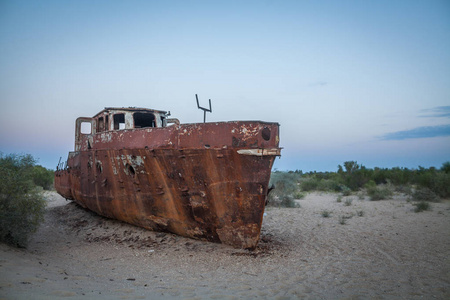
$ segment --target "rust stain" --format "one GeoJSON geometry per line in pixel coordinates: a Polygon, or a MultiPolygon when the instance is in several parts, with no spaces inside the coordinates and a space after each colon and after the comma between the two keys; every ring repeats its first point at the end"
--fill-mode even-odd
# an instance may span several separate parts
{"type": "Polygon", "coordinates": [[[168,119],[169,114],[163,111],[139,108],[106,108],[91,118],[84,117],[76,119],[75,151],[69,153],[65,167],[57,169],[55,173],[55,187],[60,194],[101,215],[117,219],[153,230],[172,232],[183,236],[228,244],[240,248],[254,248],[258,244],[271,170],[275,157],[280,155],[279,140],[279,124],[257,121],[246,121],[182,124],[176,119],[168,119]]]}

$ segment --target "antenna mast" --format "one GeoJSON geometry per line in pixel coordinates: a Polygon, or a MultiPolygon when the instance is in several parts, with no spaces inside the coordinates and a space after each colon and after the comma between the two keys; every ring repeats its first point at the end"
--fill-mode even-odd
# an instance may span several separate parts
{"type": "Polygon", "coordinates": [[[206,112],[208,112],[212,113],[211,103],[211,99],[209,99],[209,109],[207,108],[201,107],[199,104],[199,102],[197,94],[195,94],[197,103],[198,109],[200,109],[204,111],[204,123],[206,123],[206,112]]]}

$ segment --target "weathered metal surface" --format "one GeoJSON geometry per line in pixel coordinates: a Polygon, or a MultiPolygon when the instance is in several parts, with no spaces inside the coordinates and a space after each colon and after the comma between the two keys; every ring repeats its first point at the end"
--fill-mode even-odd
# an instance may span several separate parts
{"type": "MultiPolygon", "coordinates": [[[[172,232],[183,236],[223,243],[242,248],[254,248],[258,243],[271,169],[276,156],[280,155],[278,124],[255,121],[244,121],[173,125],[164,128],[164,119],[159,124],[163,127],[131,128],[132,124],[125,125],[129,129],[95,131],[99,128],[114,128],[112,124],[98,128],[101,116],[106,116],[111,109],[106,109],[92,118],[81,118],[83,122],[89,121],[93,129],[90,134],[80,134],[77,120],[75,152],[69,153],[66,169],[55,171],[55,185],[58,192],[67,199],[72,199],[81,205],[102,215],[154,230],[172,232]]],[[[164,112],[152,111],[159,119],[164,112]]],[[[110,114],[109,121],[114,118],[110,114]]]]}

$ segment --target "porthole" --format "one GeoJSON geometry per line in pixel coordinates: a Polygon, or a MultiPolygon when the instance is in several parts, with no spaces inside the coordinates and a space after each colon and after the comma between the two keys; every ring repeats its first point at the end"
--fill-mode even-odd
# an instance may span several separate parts
{"type": "Polygon", "coordinates": [[[269,128],[268,127],[264,127],[264,129],[262,131],[262,138],[267,141],[270,140],[271,134],[271,132],[269,128]]]}

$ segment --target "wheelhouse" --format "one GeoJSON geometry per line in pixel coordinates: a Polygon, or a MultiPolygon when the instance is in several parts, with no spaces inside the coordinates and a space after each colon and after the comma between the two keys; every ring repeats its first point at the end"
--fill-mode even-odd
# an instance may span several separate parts
{"type": "Polygon", "coordinates": [[[178,119],[167,119],[171,112],[142,108],[137,108],[133,107],[125,108],[117,108],[107,107],[93,117],[81,117],[76,120],[75,137],[75,148],[78,150],[82,137],[88,135],[111,131],[128,130],[132,130],[146,128],[157,128],[166,127],[170,123],[179,123],[178,119]]]}

